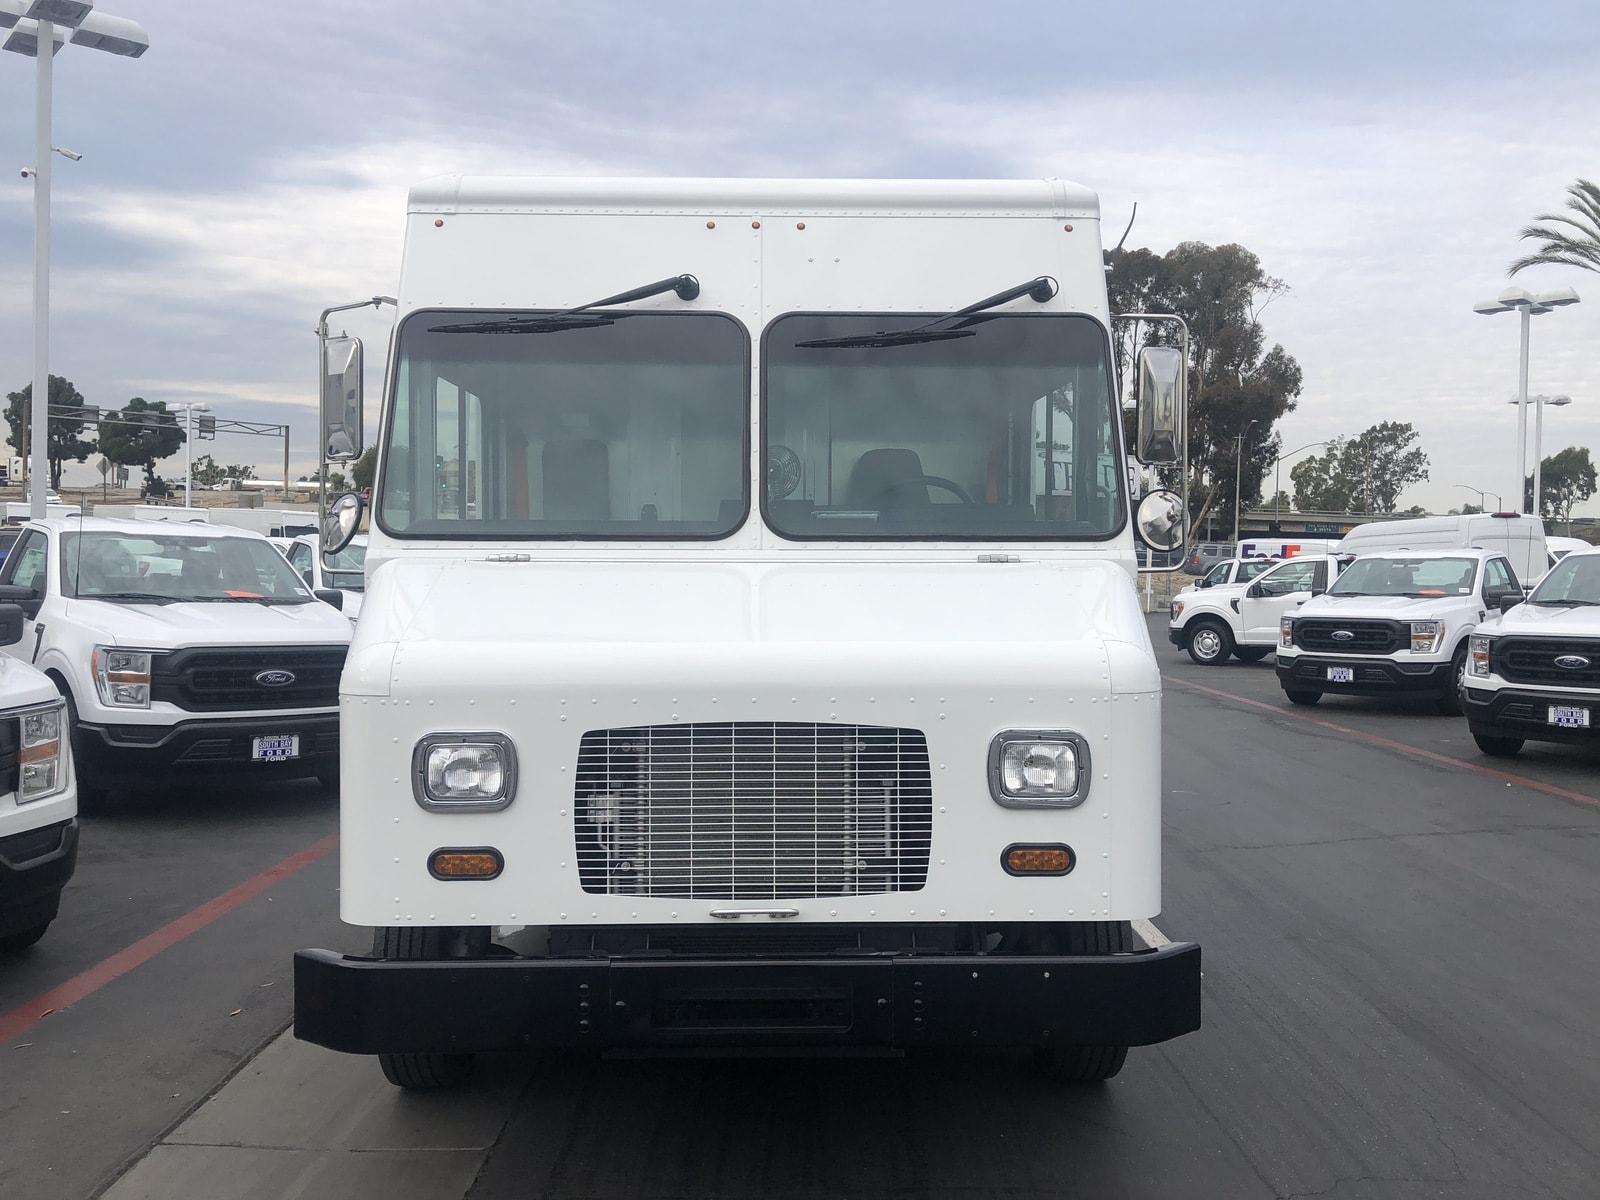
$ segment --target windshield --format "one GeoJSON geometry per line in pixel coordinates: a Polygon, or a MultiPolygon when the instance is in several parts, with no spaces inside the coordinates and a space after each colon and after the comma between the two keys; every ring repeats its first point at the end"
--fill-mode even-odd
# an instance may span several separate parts
{"type": "Polygon", "coordinates": [[[726,315],[696,312],[618,312],[536,321],[536,314],[475,311],[431,311],[408,315],[399,332],[396,380],[376,516],[396,536],[571,538],[721,537],[738,527],[746,512],[748,338],[742,326],[726,315]]]}
{"type": "Polygon", "coordinates": [[[1123,525],[1123,490],[1102,327],[1087,317],[1068,315],[981,315],[952,326],[971,336],[899,342],[871,336],[926,325],[930,315],[796,314],[774,320],[763,339],[764,510],[772,527],[785,537],[819,539],[1044,539],[1108,537],[1123,525]]]}
{"type": "Polygon", "coordinates": [[[1584,554],[1569,554],[1547,573],[1530,598],[1533,604],[1553,605],[1573,604],[1592,605],[1600,604],[1600,555],[1584,554]]]}
{"type": "Polygon", "coordinates": [[[268,541],[242,537],[206,537],[98,532],[64,533],[61,540],[63,594],[70,597],[135,602],[254,600],[283,603],[309,603],[313,598],[280,554],[268,541]]]}
{"type": "Polygon", "coordinates": [[[1277,565],[1282,560],[1274,559],[1253,559],[1240,562],[1238,577],[1238,581],[1250,581],[1277,565]]]}
{"type": "Polygon", "coordinates": [[[1355,560],[1328,590],[1331,595],[1436,597],[1472,594],[1478,565],[1477,560],[1465,558],[1443,558],[1433,559],[1371,557],[1355,560]]]}
{"type": "Polygon", "coordinates": [[[364,591],[364,563],[367,548],[365,544],[353,542],[338,553],[324,556],[324,570],[329,586],[343,590],[364,591]]]}

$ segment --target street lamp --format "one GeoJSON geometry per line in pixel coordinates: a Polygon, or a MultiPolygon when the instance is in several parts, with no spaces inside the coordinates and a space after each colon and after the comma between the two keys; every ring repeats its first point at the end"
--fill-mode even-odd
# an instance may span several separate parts
{"type": "Polygon", "coordinates": [[[1258,422],[1255,418],[1247,423],[1242,433],[1236,436],[1236,487],[1233,541],[1237,544],[1239,540],[1240,508],[1241,498],[1242,444],[1252,427],[1258,422]]]}
{"type": "MultiPolygon", "coordinates": [[[[1495,494],[1497,498],[1497,505],[1494,511],[1498,512],[1503,510],[1503,497],[1497,493],[1488,493],[1484,490],[1465,484],[1456,484],[1451,486],[1463,488],[1476,493],[1480,496],[1480,509],[1487,510],[1486,498],[1487,494],[1495,494]]],[[[1517,403],[1514,399],[1511,403],[1517,403]]]]}
{"type": "Polygon", "coordinates": [[[1283,458],[1292,456],[1306,450],[1330,444],[1328,440],[1313,442],[1288,452],[1280,454],[1274,461],[1275,481],[1274,510],[1274,523],[1279,522],[1279,502],[1278,498],[1281,494],[1281,462],[1283,458]]]}
{"type": "MultiPolygon", "coordinates": [[[[1523,495],[1526,459],[1526,407],[1528,399],[1528,370],[1530,325],[1532,316],[1546,313],[1557,307],[1569,306],[1581,301],[1575,290],[1568,288],[1537,294],[1513,287],[1503,290],[1496,300],[1480,302],[1474,305],[1474,311],[1487,316],[1515,310],[1521,314],[1521,327],[1518,400],[1519,410],[1516,483],[1519,495],[1523,495]]],[[[1526,509],[1526,501],[1519,508],[1519,512],[1526,509]]]]}
{"type": "MultiPolygon", "coordinates": [[[[66,41],[121,56],[137,58],[149,47],[148,37],[135,21],[93,12],[92,0],[0,0],[0,28],[10,29],[2,48],[36,59],[35,157],[29,172],[34,180],[34,229],[35,239],[33,312],[34,334],[31,407],[33,436],[30,500],[30,515],[35,520],[44,518],[48,473],[48,351],[51,143],[52,59],[66,41]],[[49,45],[50,53],[39,53],[40,45],[49,45]]],[[[74,159],[81,156],[62,151],[74,159]]]]}
{"type": "MultiPolygon", "coordinates": [[[[1527,403],[1535,403],[1536,409],[1532,503],[1535,515],[1541,515],[1542,485],[1542,409],[1547,404],[1556,407],[1568,406],[1572,400],[1568,395],[1548,396],[1541,394],[1525,398],[1527,403]]],[[[1508,403],[1515,404],[1524,403],[1517,397],[1513,397],[1508,403]]],[[[1523,483],[1523,479],[1519,478],[1519,486],[1523,483]]]]}

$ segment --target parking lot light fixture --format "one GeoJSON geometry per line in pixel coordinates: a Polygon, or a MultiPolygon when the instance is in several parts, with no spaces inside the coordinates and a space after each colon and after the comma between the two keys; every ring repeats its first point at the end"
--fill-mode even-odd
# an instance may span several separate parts
{"type": "Polygon", "coordinates": [[[67,41],[124,57],[140,57],[149,46],[148,38],[136,21],[95,13],[92,0],[0,0],[0,27],[11,30],[0,48],[36,59],[35,156],[29,172],[34,182],[34,222],[35,246],[33,312],[34,333],[31,408],[32,439],[30,481],[30,514],[33,519],[43,519],[48,485],[48,346],[50,234],[51,124],[53,57],[67,41]],[[40,45],[50,45],[51,53],[39,54],[40,45]]]}
{"type": "MultiPolygon", "coordinates": [[[[1496,512],[1503,510],[1502,496],[1497,493],[1489,493],[1484,490],[1468,485],[1459,483],[1451,486],[1463,488],[1476,493],[1480,500],[1480,509],[1487,510],[1486,498],[1487,494],[1495,494],[1497,498],[1496,512]]],[[[1517,402],[1513,399],[1512,403],[1517,402]]]]}
{"type": "Polygon", "coordinates": [[[1517,510],[1524,513],[1527,508],[1525,488],[1526,448],[1530,325],[1532,316],[1545,314],[1556,308],[1580,303],[1580,298],[1573,288],[1564,288],[1536,294],[1521,288],[1511,287],[1503,290],[1495,300],[1474,304],[1474,312],[1487,316],[1514,311],[1521,313],[1521,331],[1519,364],[1517,466],[1515,482],[1518,496],[1524,497],[1517,510]]]}
{"type": "MultiPolygon", "coordinates": [[[[1527,402],[1535,404],[1534,470],[1533,476],[1532,505],[1536,516],[1540,514],[1542,491],[1542,411],[1546,404],[1556,407],[1568,406],[1571,402],[1571,397],[1566,395],[1548,396],[1542,394],[1526,398],[1527,402]]],[[[1519,398],[1514,396],[1508,403],[1519,404],[1519,398]]]]}
{"type": "Polygon", "coordinates": [[[1290,457],[1312,448],[1329,445],[1328,439],[1310,443],[1291,451],[1280,454],[1274,461],[1275,484],[1274,489],[1274,520],[1275,526],[1279,520],[1279,502],[1278,498],[1281,494],[1281,461],[1285,458],[1290,457]]]}

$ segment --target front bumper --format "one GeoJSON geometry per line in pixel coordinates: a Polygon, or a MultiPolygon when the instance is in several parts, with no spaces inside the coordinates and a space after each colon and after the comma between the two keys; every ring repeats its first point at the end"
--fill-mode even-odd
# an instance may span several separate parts
{"type": "Polygon", "coordinates": [[[76,818],[0,838],[0,938],[53,918],[61,891],[74,873],[79,841],[79,827],[76,818]]]}
{"type": "Polygon", "coordinates": [[[1184,645],[1185,632],[1183,626],[1169,626],[1168,635],[1170,643],[1176,647],[1182,648],[1184,645]]]}
{"type": "Polygon", "coordinates": [[[286,774],[315,774],[338,769],[339,719],[337,712],[299,715],[273,715],[261,717],[189,720],[170,725],[79,725],[74,743],[80,774],[108,775],[131,771],[245,770],[286,774]],[[260,763],[251,758],[253,737],[299,734],[299,758],[260,763]]]}
{"type": "Polygon", "coordinates": [[[1588,745],[1600,743],[1600,696],[1593,692],[1534,691],[1514,688],[1491,690],[1475,688],[1469,685],[1462,690],[1462,706],[1472,732],[1476,734],[1588,745]],[[1579,707],[1589,709],[1592,725],[1586,729],[1551,725],[1548,719],[1550,706],[1579,707]]]}
{"type": "Polygon", "coordinates": [[[1278,680],[1285,691],[1314,691],[1338,694],[1377,696],[1405,693],[1445,694],[1455,687],[1451,661],[1409,661],[1385,658],[1338,657],[1302,654],[1286,659],[1279,650],[1276,668],[1278,680]],[[1354,681],[1349,683],[1330,682],[1326,670],[1331,667],[1353,668],[1354,681]]]}
{"type": "Polygon", "coordinates": [[[1201,949],[1196,943],[1170,943],[1158,949],[1128,954],[1070,957],[954,955],[787,960],[501,959],[438,961],[376,961],[309,949],[295,954],[295,1035],[299,1039],[347,1053],[486,1052],[550,1048],[742,1048],[1086,1045],[1126,1046],[1154,1044],[1200,1028],[1201,949]]]}

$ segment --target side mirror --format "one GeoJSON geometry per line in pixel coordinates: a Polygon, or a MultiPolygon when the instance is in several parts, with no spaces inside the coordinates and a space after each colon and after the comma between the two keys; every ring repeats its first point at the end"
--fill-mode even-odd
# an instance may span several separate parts
{"type": "Polygon", "coordinates": [[[359,338],[340,336],[323,340],[323,367],[321,385],[322,456],[329,461],[344,462],[360,457],[363,439],[363,346],[359,338]]]}
{"type": "Polygon", "coordinates": [[[343,591],[337,589],[315,589],[313,593],[318,600],[342,612],[344,597],[343,591]]]}
{"type": "Polygon", "coordinates": [[[325,555],[337,554],[348,546],[358,530],[363,508],[362,500],[357,493],[347,493],[337,498],[328,508],[321,530],[321,552],[325,555]]]}
{"type": "Polygon", "coordinates": [[[1513,608],[1518,606],[1524,602],[1524,597],[1513,594],[1507,594],[1500,596],[1498,604],[1498,611],[1502,613],[1508,612],[1513,608]]]}
{"type": "Polygon", "coordinates": [[[1325,594],[1327,588],[1317,587],[1313,586],[1310,590],[1311,596],[1316,597],[1325,594]]]}
{"type": "Polygon", "coordinates": [[[1170,465],[1182,462],[1187,374],[1183,355],[1177,348],[1165,346],[1146,346],[1138,358],[1136,393],[1137,427],[1136,457],[1145,465],[1170,465]]]}
{"type": "Polygon", "coordinates": [[[28,620],[36,617],[42,604],[42,596],[37,589],[19,585],[5,584],[0,586],[0,605],[15,605],[28,620]]]}
{"type": "Polygon", "coordinates": [[[21,607],[12,603],[2,603],[0,607],[0,646],[14,645],[20,641],[23,635],[24,613],[21,607]]]}
{"type": "Polygon", "coordinates": [[[300,571],[299,574],[308,587],[314,587],[314,583],[313,572],[311,568],[305,568],[300,571]]]}
{"type": "Polygon", "coordinates": [[[1246,590],[1246,596],[1250,598],[1263,598],[1266,594],[1260,583],[1251,583],[1246,590]]]}

